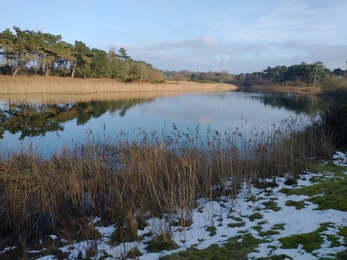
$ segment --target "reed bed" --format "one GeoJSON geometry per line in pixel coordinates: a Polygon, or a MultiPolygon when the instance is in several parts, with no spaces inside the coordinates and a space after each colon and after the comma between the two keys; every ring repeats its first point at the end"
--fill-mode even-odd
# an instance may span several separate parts
{"type": "Polygon", "coordinates": [[[283,93],[287,93],[304,95],[308,95],[312,98],[316,97],[318,95],[322,92],[322,87],[317,87],[313,86],[307,87],[291,86],[277,85],[253,85],[252,84],[251,89],[257,91],[262,91],[262,90],[274,92],[283,93]]]}
{"type": "MultiPolygon", "coordinates": [[[[50,245],[49,235],[54,234],[69,241],[88,239],[97,239],[97,233],[90,224],[95,217],[100,217],[104,225],[113,223],[117,228],[112,240],[115,244],[136,239],[137,229],[144,226],[148,217],[165,218],[170,225],[189,226],[191,222],[190,215],[198,199],[204,198],[212,200],[225,196],[232,198],[238,193],[241,185],[255,186],[266,189],[276,186],[275,177],[284,175],[293,182],[307,168],[307,157],[317,156],[333,150],[331,142],[322,128],[315,124],[297,132],[298,125],[303,125],[301,119],[290,118],[277,127],[270,129],[262,129],[254,128],[249,134],[245,134],[240,127],[220,132],[207,129],[205,133],[201,133],[199,127],[182,132],[173,124],[170,134],[153,131],[149,133],[142,129],[137,133],[139,142],[129,141],[121,134],[114,136],[97,136],[89,132],[85,143],[76,143],[72,149],[63,148],[59,153],[53,154],[49,160],[43,160],[35,148],[31,147],[25,151],[4,154],[0,162],[0,249],[10,245],[17,245],[16,249],[7,257],[27,258],[27,249],[37,245],[39,240],[44,241],[41,245],[50,245]]],[[[170,235],[163,225],[162,234],[170,235]]]]}
{"type": "Polygon", "coordinates": [[[182,81],[184,82],[170,82],[154,84],[152,83],[124,83],[109,79],[75,79],[59,77],[24,76],[12,77],[0,76],[0,94],[43,94],[47,93],[54,94],[86,94],[112,92],[147,92],[170,91],[181,91],[204,90],[233,90],[237,88],[236,86],[228,84],[216,83],[201,83],[182,81]]]}
{"type": "Polygon", "coordinates": [[[218,91],[218,89],[204,89],[202,90],[168,91],[158,91],[154,92],[150,91],[142,92],[102,92],[90,94],[51,94],[47,93],[43,94],[0,94],[0,100],[15,100],[19,104],[57,104],[61,104],[75,102],[107,101],[130,100],[138,99],[147,100],[152,100],[161,97],[167,97],[178,96],[184,94],[188,92],[196,93],[197,91],[206,93],[218,91]]]}

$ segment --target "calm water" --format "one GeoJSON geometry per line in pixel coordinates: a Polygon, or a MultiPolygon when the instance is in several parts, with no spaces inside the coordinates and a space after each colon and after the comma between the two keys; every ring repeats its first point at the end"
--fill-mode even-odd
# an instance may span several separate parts
{"type": "Polygon", "coordinates": [[[248,93],[240,91],[236,92],[226,92],[183,94],[179,96],[160,97],[148,99],[130,98],[122,100],[110,101],[76,102],[72,100],[68,102],[55,104],[47,104],[41,100],[20,101],[14,100],[0,100],[0,151],[6,151],[27,149],[30,144],[40,149],[43,154],[47,156],[53,152],[59,150],[64,146],[70,147],[76,142],[83,142],[92,135],[97,138],[105,136],[114,137],[123,133],[122,137],[132,141],[141,138],[140,132],[144,130],[149,133],[156,130],[160,133],[170,134],[173,129],[173,124],[182,132],[194,129],[199,125],[200,133],[204,133],[209,126],[212,131],[216,130],[220,132],[242,126],[250,129],[255,126],[261,128],[276,124],[289,117],[304,116],[315,116],[319,108],[319,102],[308,97],[302,97],[290,94],[248,93]]]}

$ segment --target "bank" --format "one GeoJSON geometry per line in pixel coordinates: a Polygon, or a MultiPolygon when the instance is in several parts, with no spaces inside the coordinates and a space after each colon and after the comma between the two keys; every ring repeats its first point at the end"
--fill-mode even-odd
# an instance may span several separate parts
{"type": "Polygon", "coordinates": [[[111,79],[96,79],[88,78],[84,79],[76,78],[34,76],[21,76],[13,77],[0,75],[0,95],[17,94],[82,94],[105,93],[128,92],[156,92],[179,91],[217,91],[234,90],[238,88],[234,85],[222,83],[202,83],[186,81],[168,81],[156,84],[143,82],[141,83],[127,83],[121,82],[111,79]]]}

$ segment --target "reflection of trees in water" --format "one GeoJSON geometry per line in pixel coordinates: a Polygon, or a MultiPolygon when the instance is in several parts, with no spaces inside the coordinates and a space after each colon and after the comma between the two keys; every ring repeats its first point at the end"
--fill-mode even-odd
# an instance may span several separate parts
{"type": "Polygon", "coordinates": [[[2,139],[6,130],[13,134],[21,132],[20,140],[26,137],[44,136],[46,132],[64,131],[63,123],[76,119],[78,125],[82,125],[89,121],[92,118],[97,118],[109,111],[114,113],[118,111],[118,112],[121,117],[125,116],[127,110],[135,105],[150,101],[151,100],[135,99],[133,100],[105,101],[97,101],[61,104],[39,104],[11,102],[11,100],[7,106],[2,106],[0,109],[0,138],[2,139]]]}
{"type": "Polygon", "coordinates": [[[319,111],[319,107],[317,99],[315,102],[313,99],[306,97],[308,96],[300,97],[292,95],[288,95],[286,96],[265,96],[263,99],[264,104],[267,105],[274,107],[282,108],[283,107],[289,110],[295,111],[297,113],[305,113],[311,115],[315,115],[319,111]]]}
{"type": "Polygon", "coordinates": [[[305,113],[314,117],[324,105],[324,101],[320,99],[291,93],[261,93],[261,95],[256,95],[251,97],[252,99],[256,99],[267,105],[278,108],[285,108],[288,110],[293,111],[298,114],[299,113],[305,113]]]}

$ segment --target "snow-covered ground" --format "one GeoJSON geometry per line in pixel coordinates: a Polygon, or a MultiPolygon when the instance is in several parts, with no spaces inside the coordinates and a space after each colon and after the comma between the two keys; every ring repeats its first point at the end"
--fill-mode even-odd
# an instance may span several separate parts
{"type": "MultiPolygon", "coordinates": [[[[188,227],[167,226],[163,219],[147,219],[148,226],[143,230],[138,230],[138,236],[142,236],[147,233],[160,234],[165,230],[170,232],[174,241],[179,245],[180,249],[155,253],[148,253],[145,248],[152,237],[144,237],[141,242],[129,242],[114,247],[108,243],[112,232],[116,229],[112,226],[106,227],[95,227],[103,237],[96,241],[84,241],[60,248],[61,251],[69,253],[69,259],[76,259],[78,255],[85,257],[88,248],[94,248],[100,254],[91,259],[98,259],[104,252],[112,256],[106,259],[122,259],[130,249],[137,247],[143,255],[138,258],[142,260],[157,259],[162,256],[181,251],[193,246],[199,249],[203,249],[213,244],[221,244],[226,242],[229,238],[251,233],[254,238],[264,239],[254,227],[261,224],[261,232],[265,232],[280,226],[282,228],[276,228],[276,234],[266,236],[266,242],[259,244],[257,251],[248,254],[248,259],[284,254],[296,259],[309,259],[330,258],[329,254],[335,254],[346,249],[346,241],[337,234],[340,227],[347,226],[347,212],[330,209],[326,210],[314,210],[318,206],[310,202],[305,202],[305,207],[301,209],[285,205],[288,200],[301,201],[309,197],[302,195],[292,195],[288,196],[278,191],[284,187],[289,187],[284,184],[285,178],[277,178],[278,187],[272,188],[270,194],[252,187],[251,193],[253,197],[249,201],[249,191],[242,190],[235,200],[225,197],[218,201],[199,200],[199,206],[192,213],[193,224],[188,227]],[[320,249],[306,252],[301,245],[293,249],[282,249],[279,238],[316,231],[322,223],[331,223],[325,231],[319,233],[325,239],[320,249]],[[271,209],[267,209],[263,202],[275,201],[280,209],[277,212],[271,209]],[[327,235],[334,235],[339,242],[339,246],[332,247],[327,235]],[[249,216],[255,213],[260,213],[264,218],[251,220],[249,216]],[[216,234],[211,237],[207,227],[216,227],[216,234]],[[237,227],[237,223],[245,222],[243,226],[237,227]]],[[[302,187],[313,185],[310,181],[310,177],[319,175],[307,172],[298,182],[297,187],[302,187]]],[[[347,157],[345,153],[337,152],[333,159],[336,164],[347,166],[347,157]]],[[[38,259],[45,260],[55,259],[53,256],[46,256],[38,259]]],[[[97,225],[99,219],[95,218],[93,223],[97,225]]],[[[53,235],[51,239],[58,239],[53,235]]],[[[347,179],[347,167],[345,173],[347,179]]]]}

